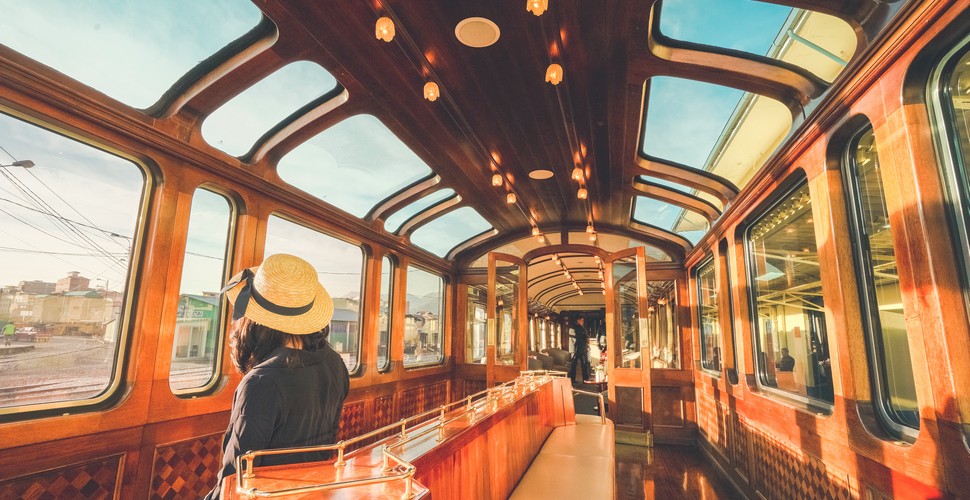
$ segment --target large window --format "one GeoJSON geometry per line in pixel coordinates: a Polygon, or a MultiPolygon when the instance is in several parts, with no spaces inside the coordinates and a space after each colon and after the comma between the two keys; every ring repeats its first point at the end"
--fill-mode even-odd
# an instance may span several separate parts
{"type": "Polygon", "coordinates": [[[497,336],[496,343],[496,363],[502,365],[516,365],[516,353],[518,349],[519,325],[519,301],[524,299],[519,295],[520,269],[517,263],[496,260],[495,284],[496,302],[496,308],[495,312],[497,336]]]}
{"type": "Polygon", "coordinates": [[[139,213],[143,205],[146,177],[142,169],[129,161],[4,114],[0,114],[0,331],[2,335],[0,370],[0,414],[23,413],[25,406],[42,405],[46,408],[86,405],[105,400],[119,384],[126,335],[124,310],[128,293],[139,213]]]}
{"type": "Polygon", "coordinates": [[[699,333],[700,359],[702,368],[719,376],[722,368],[721,333],[719,318],[717,283],[715,269],[715,261],[711,259],[696,269],[697,306],[699,333]]]}
{"type": "Polygon", "coordinates": [[[900,426],[919,429],[919,414],[896,259],[876,144],[872,127],[868,126],[853,138],[846,151],[843,172],[849,199],[848,206],[854,245],[854,255],[860,275],[860,302],[872,369],[873,400],[876,404],[877,415],[898,436],[901,432],[900,426]]]}
{"type": "Polygon", "coordinates": [[[390,368],[390,341],[392,302],[392,280],[393,264],[390,257],[386,256],[382,259],[381,272],[380,306],[378,318],[379,339],[378,348],[378,370],[383,372],[390,368]]]}
{"type": "Polygon", "coordinates": [[[407,286],[406,309],[404,313],[404,364],[406,368],[443,362],[444,332],[444,280],[439,276],[409,265],[407,275],[407,286]]]}
{"type": "Polygon", "coordinates": [[[321,283],[333,298],[334,312],[330,325],[329,344],[340,354],[351,374],[358,368],[360,347],[360,304],[364,258],[363,250],[358,246],[292,222],[276,215],[271,215],[268,222],[264,256],[280,253],[288,253],[305,259],[316,269],[321,283]]]}
{"type": "Polygon", "coordinates": [[[194,194],[190,214],[173,343],[169,383],[173,392],[181,394],[206,390],[216,380],[215,376],[218,372],[224,327],[223,320],[223,301],[218,292],[225,281],[227,256],[229,248],[232,207],[225,197],[200,187],[194,194]]]}
{"type": "Polygon", "coordinates": [[[820,270],[808,184],[804,182],[788,192],[747,229],[747,252],[755,325],[756,360],[761,385],[800,396],[808,401],[830,404],[834,401],[833,384],[825,322],[820,270]]]}

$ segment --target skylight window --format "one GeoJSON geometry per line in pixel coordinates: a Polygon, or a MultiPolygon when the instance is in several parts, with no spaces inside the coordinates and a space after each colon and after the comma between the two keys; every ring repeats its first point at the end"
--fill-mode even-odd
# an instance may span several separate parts
{"type": "Polygon", "coordinates": [[[715,197],[708,194],[681,184],[656,177],[640,175],[637,179],[642,182],[652,183],[666,187],[681,193],[695,196],[708,201],[720,210],[723,210],[723,203],[715,197]]]}
{"type": "Polygon", "coordinates": [[[427,195],[415,201],[391,215],[385,222],[385,229],[392,233],[396,233],[400,228],[402,224],[415,215],[440,202],[453,196],[456,193],[451,189],[443,189],[427,195]]]}
{"type": "Polygon", "coordinates": [[[469,239],[493,228],[476,210],[470,207],[462,207],[433,220],[415,230],[410,239],[415,245],[443,258],[451,250],[460,244],[469,239]]]}
{"type": "Polygon", "coordinates": [[[364,217],[376,204],[416,181],[432,174],[431,170],[420,158],[377,119],[370,115],[358,115],[337,123],[294,149],[279,161],[278,173],[284,181],[358,217],[364,217]]]}
{"type": "Polygon", "coordinates": [[[661,4],[660,32],[673,39],[736,50],[781,60],[805,69],[826,81],[832,81],[842,70],[855,53],[857,42],[856,35],[850,26],[839,18],[825,14],[752,0],[663,0],[661,4]]]}
{"type": "Polygon", "coordinates": [[[202,135],[209,144],[233,156],[243,156],[256,144],[257,140],[286,118],[307,104],[332,91],[337,87],[337,81],[329,72],[317,64],[309,61],[297,61],[283,67],[259,81],[220,107],[204,120],[202,127],[202,135]]]}
{"type": "Polygon", "coordinates": [[[790,110],[778,101],[762,96],[723,86],[672,77],[654,77],[649,82],[649,93],[641,152],[646,155],[714,173],[741,187],[745,185],[784,140],[791,129],[792,119],[790,110]]]}
{"type": "Polygon", "coordinates": [[[202,61],[260,23],[261,13],[249,0],[220,0],[214,1],[180,0],[125,2],[79,2],[68,0],[22,1],[0,0],[0,43],[128,105],[142,109],[150,107],[181,77],[202,61]]]}
{"type": "Polygon", "coordinates": [[[689,240],[692,244],[696,244],[709,228],[709,225],[704,217],[692,211],[686,210],[680,207],[647,197],[637,196],[635,200],[635,205],[633,217],[634,221],[652,225],[675,233],[689,240]]]}

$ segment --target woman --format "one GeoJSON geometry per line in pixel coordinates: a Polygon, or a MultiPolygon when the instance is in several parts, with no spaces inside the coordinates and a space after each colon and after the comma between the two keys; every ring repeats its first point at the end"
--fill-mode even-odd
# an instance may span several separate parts
{"type": "MultiPolygon", "coordinates": [[[[318,281],[315,269],[303,259],[288,254],[277,254],[266,258],[260,266],[245,270],[231,280],[224,290],[233,306],[233,321],[229,342],[233,364],[244,376],[235,392],[229,426],[224,437],[222,464],[215,489],[205,498],[219,499],[224,478],[236,472],[236,457],[253,450],[311,446],[335,443],[337,435],[343,402],[349,391],[349,375],[342,358],[328,345],[329,323],[333,315],[333,303],[328,293],[318,281]]],[[[255,464],[261,466],[329,459],[329,453],[319,452],[261,457],[255,464]]]]}

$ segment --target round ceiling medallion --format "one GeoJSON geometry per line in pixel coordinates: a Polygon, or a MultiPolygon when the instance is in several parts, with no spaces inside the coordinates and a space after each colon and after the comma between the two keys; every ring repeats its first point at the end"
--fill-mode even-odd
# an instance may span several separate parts
{"type": "Polygon", "coordinates": [[[462,20],[458,23],[455,29],[455,34],[458,40],[467,46],[477,48],[487,47],[495,43],[500,38],[500,30],[496,24],[488,19],[480,17],[473,17],[462,20]]]}
{"type": "Polygon", "coordinates": [[[537,169],[529,172],[529,177],[533,179],[539,180],[543,180],[551,178],[555,174],[551,170],[545,169],[537,169]]]}

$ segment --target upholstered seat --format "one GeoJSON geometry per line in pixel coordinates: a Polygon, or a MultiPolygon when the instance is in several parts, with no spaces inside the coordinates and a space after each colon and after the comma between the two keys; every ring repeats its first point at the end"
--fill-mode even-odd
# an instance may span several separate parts
{"type": "Polygon", "coordinates": [[[556,348],[549,348],[542,351],[552,358],[552,370],[563,371],[568,371],[571,360],[571,355],[568,351],[556,348]]]}

